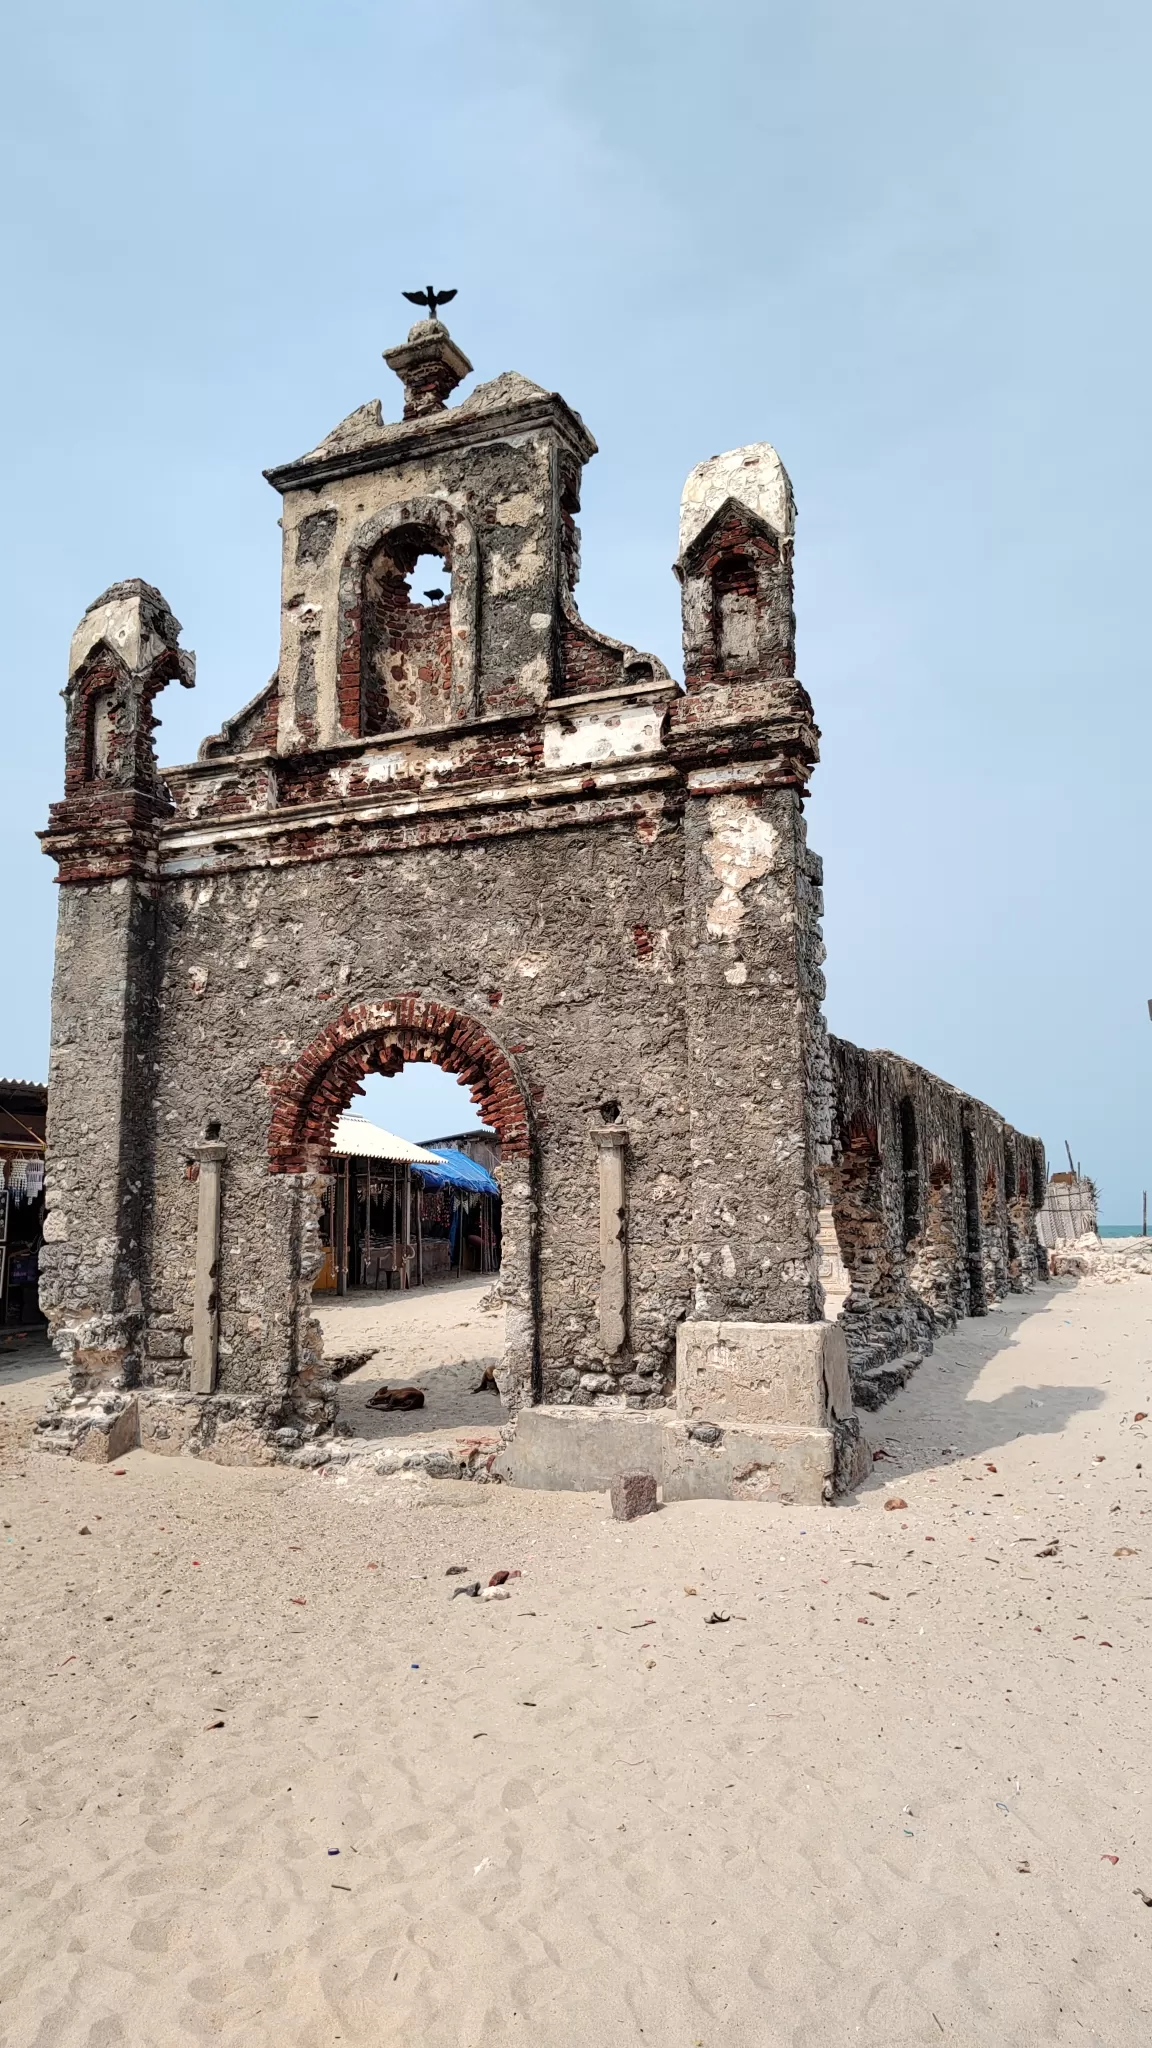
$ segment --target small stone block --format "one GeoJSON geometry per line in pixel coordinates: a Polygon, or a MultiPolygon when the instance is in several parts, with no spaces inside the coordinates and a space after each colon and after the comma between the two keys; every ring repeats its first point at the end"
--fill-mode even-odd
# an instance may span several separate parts
{"type": "Polygon", "coordinates": [[[650,1472],[624,1472],[616,1475],[611,1482],[611,1503],[614,1520],[629,1521],[657,1510],[657,1480],[650,1472]]]}
{"type": "Polygon", "coordinates": [[[723,1441],[723,1432],[717,1425],[707,1422],[701,1422],[689,1428],[689,1436],[696,1441],[715,1446],[723,1441]]]}

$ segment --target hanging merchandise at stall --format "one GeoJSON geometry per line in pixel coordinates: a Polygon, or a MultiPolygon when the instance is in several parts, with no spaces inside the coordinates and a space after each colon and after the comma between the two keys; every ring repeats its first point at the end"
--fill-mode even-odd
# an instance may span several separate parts
{"type": "Polygon", "coordinates": [[[47,1088],[40,1084],[0,1079],[0,1338],[6,1342],[20,1341],[44,1327],[38,1299],[39,1256],[43,1238],[47,1088]]]}
{"type": "Polygon", "coordinates": [[[498,1271],[500,1260],[500,1197],[498,1181],[481,1165],[449,1146],[433,1151],[396,1136],[348,1112],[337,1122],[320,1222],[323,1263],[314,1287],[317,1293],[407,1288],[469,1273],[498,1271]]]}
{"type": "MultiPolygon", "coordinates": [[[[496,1273],[500,1265],[500,1188],[496,1179],[481,1163],[452,1148],[442,1148],[434,1152],[437,1166],[420,1165],[413,1169],[414,1176],[427,1190],[450,1194],[453,1202],[447,1241],[447,1271],[459,1275],[470,1272],[496,1273]]],[[[425,1235],[425,1277],[433,1277],[428,1268],[429,1240],[425,1235]]]]}

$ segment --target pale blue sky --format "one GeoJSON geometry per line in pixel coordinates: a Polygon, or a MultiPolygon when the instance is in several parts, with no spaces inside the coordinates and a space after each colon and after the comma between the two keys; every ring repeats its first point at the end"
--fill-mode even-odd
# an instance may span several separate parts
{"type": "Polygon", "coordinates": [[[585,488],[583,607],[591,622],[679,663],[678,593],[671,573],[681,481],[704,455],[770,438],[790,469],[798,499],[799,664],[825,735],[808,818],[827,870],[828,1020],[860,1044],[892,1046],[990,1101],[1060,1158],[1064,1136],[1102,1185],[1106,1219],[1134,1218],[1152,1167],[1147,897],[1149,433],[1148,122],[1152,20],[1145,5],[1007,0],[731,0],[722,9],[672,0],[439,0],[436,8],[376,0],[35,3],[14,0],[6,40],[7,319],[4,326],[6,643],[0,1072],[45,1073],[54,893],[33,837],[62,781],[60,690],[69,635],[84,606],[113,579],[138,573],[161,586],[200,659],[198,688],[162,698],[161,758],[182,759],[272,672],[277,647],[277,503],[259,471],[306,449],[355,404],[397,390],[378,355],[407,329],[403,286],[456,284],[451,325],[484,378],[511,366],[566,394],[601,442],[585,488]]]}
{"type": "Polygon", "coordinates": [[[361,1096],[352,1100],[351,1109],[392,1133],[416,1141],[455,1136],[481,1127],[483,1121],[471,1099],[471,1091],[465,1084],[434,1065],[411,1062],[395,1077],[367,1076],[361,1096]]]}

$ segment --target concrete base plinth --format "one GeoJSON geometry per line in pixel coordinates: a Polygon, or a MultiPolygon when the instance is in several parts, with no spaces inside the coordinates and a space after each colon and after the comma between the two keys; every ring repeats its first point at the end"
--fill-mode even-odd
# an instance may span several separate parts
{"type": "Polygon", "coordinates": [[[732,1500],[753,1499],[814,1504],[832,1498],[837,1476],[835,1434],[828,1428],[770,1425],[707,1428],[707,1440],[693,1435],[693,1427],[670,1412],[641,1412],[565,1407],[538,1407],[520,1411],[514,1437],[496,1460],[492,1476],[514,1485],[538,1489],[607,1492],[619,1473],[645,1471],[654,1476],[666,1502],[706,1498],[732,1500]]]}
{"type": "Polygon", "coordinates": [[[869,1462],[853,1405],[844,1335],[836,1325],[708,1322],[684,1322],[677,1332],[677,1409],[640,1411],[547,1405],[520,1411],[513,1438],[496,1461],[492,1475],[514,1485],[554,1490],[607,1491],[621,1472],[647,1472],[655,1478],[667,1502],[697,1498],[817,1503],[857,1485],[869,1462]]]}
{"type": "MultiPolygon", "coordinates": [[[[192,1455],[220,1464],[255,1465],[276,1462],[279,1453],[275,1437],[276,1415],[269,1403],[140,1387],[130,1391],[111,1389],[75,1396],[61,1406],[53,1405],[37,1424],[36,1447],[85,1462],[111,1462],[136,1447],[164,1455],[192,1455]]],[[[293,1445],[299,1442],[299,1431],[288,1431],[293,1445]]]]}
{"type": "Polygon", "coordinates": [[[687,1321],[677,1331],[677,1413],[685,1420],[705,1419],[719,1424],[788,1425],[824,1428],[854,1413],[846,1344],[842,1329],[831,1323],[805,1324],[687,1321]]]}
{"type": "Polygon", "coordinates": [[[543,1490],[608,1491],[614,1478],[623,1471],[647,1471],[662,1480],[664,1431],[669,1417],[665,1411],[638,1411],[570,1406],[540,1406],[522,1409],[517,1417],[515,1434],[495,1462],[492,1476],[511,1484],[543,1490]]]}
{"type": "Polygon", "coordinates": [[[692,1426],[672,1419],[666,1427],[663,1490],[665,1502],[694,1499],[765,1500],[788,1503],[816,1504],[833,1498],[835,1479],[835,1443],[831,1429],[785,1425],[733,1426],[719,1431],[716,1441],[702,1441],[692,1435],[692,1426]]]}
{"type": "Polygon", "coordinates": [[[277,1449],[271,1438],[275,1418],[267,1402],[150,1388],[138,1390],[140,1447],[164,1456],[197,1456],[206,1462],[239,1466],[270,1464],[277,1461],[277,1449]]]}
{"type": "Polygon", "coordinates": [[[149,1391],[140,1402],[140,1448],[156,1454],[173,1456],[179,1455],[193,1442],[197,1442],[202,1422],[202,1401],[190,1395],[156,1393],[149,1391]]]}

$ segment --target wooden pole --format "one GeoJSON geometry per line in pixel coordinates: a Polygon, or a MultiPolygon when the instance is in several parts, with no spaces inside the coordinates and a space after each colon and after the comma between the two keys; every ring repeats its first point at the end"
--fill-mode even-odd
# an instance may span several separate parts
{"type": "Polygon", "coordinates": [[[1143,1191],[1143,1198],[1142,1225],[1142,1236],[1147,1236],[1147,1191],[1143,1191]]]}

